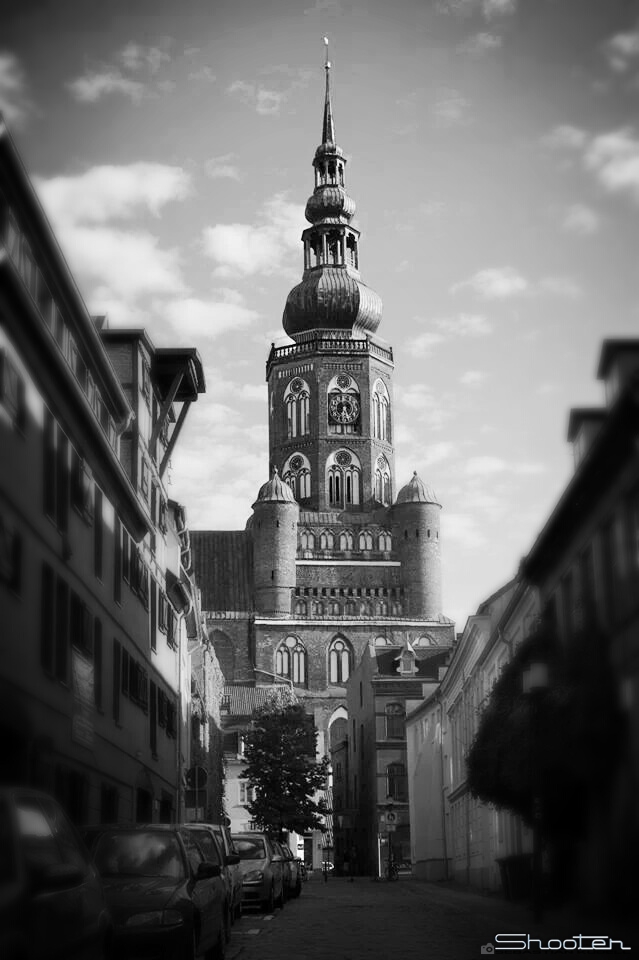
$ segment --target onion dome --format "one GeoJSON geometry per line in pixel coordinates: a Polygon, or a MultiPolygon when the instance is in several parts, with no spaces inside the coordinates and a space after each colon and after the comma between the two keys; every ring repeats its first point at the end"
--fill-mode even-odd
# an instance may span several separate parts
{"type": "Polygon", "coordinates": [[[441,506],[433,489],[419,478],[415,470],[413,476],[407,485],[401,488],[397,496],[396,505],[419,502],[422,503],[432,503],[441,506]]]}
{"type": "Polygon", "coordinates": [[[375,332],[381,319],[382,311],[382,299],[362,282],[340,269],[328,267],[320,271],[311,272],[289,293],[283,316],[283,325],[286,332],[291,337],[316,328],[350,331],[355,328],[371,333],[375,332]]]}
{"type": "Polygon", "coordinates": [[[357,208],[345,188],[346,157],[336,142],[330,90],[330,62],[326,57],[326,89],[321,143],[314,155],[315,188],[306,205],[305,216],[311,225],[303,232],[304,256],[304,270],[302,281],[289,292],[283,315],[283,329],[294,340],[312,330],[336,330],[343,335],[376,333],[383,312],[381,298],[361,281],[359,273],[359,231],[351,222],[357,208]]]}
{"type": "Polygon", "coordinates": [[[252,505],[255,507],[258,503],[269,502],[287,502],[296,503],[294,495],[290,486],[285,482],[281,478],[275,466],[270,480],[263,484],[258,493],[256,503],[252,505]]]}

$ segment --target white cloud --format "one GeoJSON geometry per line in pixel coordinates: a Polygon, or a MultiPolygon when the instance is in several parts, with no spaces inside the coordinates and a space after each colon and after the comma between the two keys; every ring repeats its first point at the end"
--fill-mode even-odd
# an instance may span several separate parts
{"type": "Polygon", "coordinates": [[[588,137],[585,131],[572,125],[566,124],[556,126],[550,133],[543,136],[543,143],[547,146],[553,149],[563,150],[570,149],[580,149],[586,144],[588,137]]]}
{"type": "Polygon", "coordinates": [[[206,65],[196,71],[189,73],[188,79],[212,83],[216,81],[216,76],[208,65],[206,65]]]}
{"type": "Polygon", "coordinates": [[[605,52],[609,65],[614,72],[621,73],[625,73],[632,64],[633,61],[639,60],[639,26],[635,30],[626,32],[619,33],[610,38],[605,45],[605,52]]]}
{"type": "Polygon", "coordinates": [[[82,103],[95,103],[102,97],[112,93],[120,93],[128,97],[135,103],[139,103],[145,95],[146,87],[142,82],[123,76],[121,72],[113,69],[98,71],[88,71],[83,75],[68,82],[67,87],[76,100],[82,103]]]}
{"type": "Polygon", "coordinates": [[[170,56],[163,50],[155,46],[143,46],[133,42],[129,42],[121,51],[119,57],[123,67],[131,72],[137,72],[146,69],[152,74],[157,73],[163,63],[170,62],[170,56]]]}
{"type": "Polygon", "coordinates": [[[438,318],[434,322],[438,329],[453,335],[464,336],[483,336],[492,333],[493,327],[484,316],[480,315],[461,313],[455,317],[443,318],[438,318]]]}
{"type": "Polygon", "coordinates": [[[226,332],[244,329],[256,320],[260,314],[240,303],[228,301],[222,298],[218,299],[203,300],[195,297],[186,297],[179,299],[172,299],[163,305],[163,313],[173,327],[175,332],[181,336],[196,341],[202,339],[213,339],[226,332]]]}
{"type": "Polygon", "coordinates": [[[441,531],[442,539],[446,542],[456,542],[460,544],[466,549],[472,549],[484,546],[486,542],[486,537],[482,532],[475,516],[468,514],[444,511],[441,517],[441,531]]]}
{"type": "Polygon", "coordinates": [[[258,114],[265,115],[277,114],[286,98],[285,93],[237,80],[228,87],[227,92],[238,97],[243,103],[255,109],[258,114]]]}
{"type": "Polygon", "coordinates": [[[513,267],[508,266],[499,268],[486,268],[478,271],[470,278],[451,286],[451,292],[455,293],[466,287],[470,288],[480,297],[487,300],[498,299],[504,299],[525,293],[528,289],[528,281],[517,271],[513,267]]]}
{"type": "Polygon", "coordinates": [[[604,134],[592,138],[584,153],[584,164],[589,171],[593,172],[604,188],[610,192],[628,192],[637,203],[639,203],[639,141],[635,136],[631,126],[604,134]]]}
{"type": "Polygon", "coordinates": [[[545,472],[545,468],[542,464],[522,462],[507,461],[502,458],[488,455],[473,457],[466,461],[465,472],[468,476],[474,477],[481,476],[487,477],[507,473],[511,473],[519,475],[535,475],[545,472]]]}
{"type": "Polygon", "coordinates": [[[450,459],[456,453],[457,447],[452,441],[441,441],[436,443],[429,443],[419,455],[419,459],[428,466],[450,459]]]}
{"type": "Polygon", "coordinates": [[[431,109],[439,126],[455,126],[465,121],[471,104],[459,91],[453,88],[441,88],[436,92],[437,100],[431,109]]]}
{"type": "Polygon", "coordinates": [[[208,176],[214,179],[219,179],[223,178],[232,179],[239,181],[241,178],[238,166],[232,162],[235,156],[233,153],[210,158],[205,164],[205,169],[208,176]]]}
{"type": "Polygon", "coordinates": [[[204,252],[217,263],[215,274],[221,276],[271,274],[281,269],[291,251],[298,251],[300,246],[299,240],[303,223],[303,207],[287,200],[284,194],[278,194],[265,203],[260,212],[260,222],[256,224],[220,224],[206,228],[203,233],[204,252]]]}
{"type": "Polygon", "coordinates": [[[517,6],[517,0],[482,0],[482,11],[485,18],[489,20],[495,17],[514,14],[517,6]]]}
{"type": "Polygon", "coordinates": [[[93,167],[81,174],[73,176],[60,176],[45,180],[34,178],[46,209],[54,220],[75,223],[102,223],[115,219],[129,219],[145,210],[158,217],[163,206],[171,201],[184,199],[191,192],[191,181],[189,175],[184,169],[151,162],[138,162],[124,166],[104,165],[93,167]]]}
{"type": "Polygon", "coordinates": [[[472,370],[474,371],[467,371],[460,376],[459,381],[462,385],[474,387],[479,386],[485,382],[487,376],[485,372],[472,370]]]}
{"type": "Polygon", "coordinates": [[[24,124],[32,108],[31,104],[26,95],[26,81],[22,67],[18,59],[14,54],[7,51],[0,51],[0,110],[7,122],[19,128],[24,124]]]}
{"type": "Polygon", "coordinates": [[[480,56],[492,50],[499,49],[502,45],[502,38],[498,35],[483,31],[475,34],[469,37],[461,44],[457,48],[458,52],[468,54],[472,56],[480,56]]]}
{"type": "Polygon", "coordinates": [[[515,14],[517,6],[517,0],[437,0],[436,6],[437,12],[463,16],[469,16],[479,10],[486,20],[490,20],[496,17],[515,14]]]}
{"type": "Polygon", "coordinates": [[[540,292],[569,299],[579,299],[583,294],[581,287],[571,278],[558,276],[560,277],[545,277],[540,280],[538,288],[540,292]]]}
{"type": "Polygon", "coordinates": [[[425,357],[431,355],[434,347],[443,342],[445,338],[440,334],[428,331],[410,339],[406,345],[409,353],[414,356],[425,357]]]}
{"type": "Polygon", "coordinates": [[[562,226],[565,231],[583,237],[590,236],[596,233],[599,229],[600,223],[600,219],[597,213],[588,206],[581,204],[573,204],[566,209],[563,217],[562,226]]]}
{"type": "Polygon", "coordinates": [[[167,52],[156,46],[144,46],[131,41],[115,55],[115,62],[99,63],[87,69],[82,75],[67,82],[67,88],[75,99],[82,103],[95,103],[103,97],[111,94],[118,93],[130,98],[133,103],[139,104],[145,97],[172,90],[176,84],[170,81],[155,81],[154,79],[162,64],[171,61],[167,52]]]}
{"type": "Polygon", "coordinates": [[[426,424],[432,429],[440,429],[453,415],[453,405],[449,396],[439,394],[435,395],[429,387],[423,384],[414,384],[406,388],[396,390],[396,396],[400,405],[415,411],[418,421],[426,424]]]}

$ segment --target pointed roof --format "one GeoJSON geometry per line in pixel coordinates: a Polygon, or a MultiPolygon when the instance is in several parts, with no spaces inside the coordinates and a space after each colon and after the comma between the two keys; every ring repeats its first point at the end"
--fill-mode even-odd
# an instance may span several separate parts
{"type": "Polygon", "coordinates": [[[435,493],[430,485],[426,485],[419,477],[415,470],[413,476],[409,482],[399,491],[395,505],[417,502],[434,504],[441,506],[435,493]]]}
{"type": "Polygon", "coordinates": [[[333,118],[330,91],[330,74],[331,64],[328,58],[328,38],[324,37],[324,41],[326,46],[326,59],[325,63],[326,79],[326,85],[325,102],[322,135],[322,145],[326,144],[335,145],[335,140],[334,123],[333,118]]]}
{"type": "Polygon", "coordinates": [[[295,503],[297,502],[290,486],[280,478],[277,467],[274,467],[270,480],[263,484],[258,493],[256,504],[263,502],[288,502],[295,503]]]}

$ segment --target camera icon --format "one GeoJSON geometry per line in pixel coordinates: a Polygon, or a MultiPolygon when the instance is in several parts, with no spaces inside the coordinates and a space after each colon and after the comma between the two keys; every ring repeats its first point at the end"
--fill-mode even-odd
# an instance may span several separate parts
{"type": "Polygon", "coordinates": [[[492,943],[488,943],[481,946],[480,951],[481,955],[492,955],[495,949],[492,943]]]}

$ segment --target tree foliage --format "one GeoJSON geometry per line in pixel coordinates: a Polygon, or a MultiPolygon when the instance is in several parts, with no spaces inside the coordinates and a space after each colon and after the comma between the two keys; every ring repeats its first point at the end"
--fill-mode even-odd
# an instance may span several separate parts
{"type": "Polygon", "coordinates": [[[547,839],[563,843],[577,839],[587,827],[588,809],[601,802],[614,770],[623,741],[624,728],[615,692],[606,636],[594,626],[582,629],[569,643],[559,643],[552,626],[543,621],[534,633],[522,643],[500,676],[483,711],[477,733],[467,759],[468,781],[472,794],[485,802],[509,809],[531,824],[535,797],[541,801],[542,828],[547,839]],[[523,694],[523,674],[529,663],[543,660],[549,668],[549,688],[530,695],[523,694]]]}
{"type": "Polygon", "coordinates": [[[245,738],[244,756],[247,764],[242,776],[254,790],[254,800],[247,805],[251,818],[263,829],[271,830],[279,835],[284,830],[294,831],[301,834],[313,829],[325,829],[323,818],[327,811],[323,798],[316,799],[318,791],[325,789],[328,772],[328,758],[315,761],[317,734],[311,719],[301,704],[284,702],[280,699],[269,703],[255,714],[251,728],[245,738]]]}

